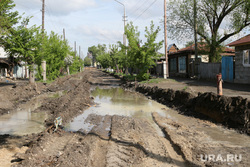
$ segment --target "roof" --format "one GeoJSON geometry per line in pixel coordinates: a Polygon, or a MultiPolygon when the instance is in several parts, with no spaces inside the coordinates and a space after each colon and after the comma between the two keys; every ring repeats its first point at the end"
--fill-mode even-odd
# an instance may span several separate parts
{"type": "MultiPolygon", "coordinates": [[[[195,44],[193,44],[187,47],[179,50],[177,50],[179,51],[175,53],[183,52],[187,52],[190,51],[188,52],[195,51],[195,44]]],[[[208,48],[207,49],[204,43],[197,43],[197,47],[199,51],[200,50],[209,51],[208,48]]],[[[226,47],[224,47],[224,52],[229,52],[234,53],[235,51],[236,50],[226,47]]]]}
{"type": "Polygon", "coordinates": [[[167,49],[168,53],[172,46],[173,46],[178,50],[179,50],[177,46],[173,43],[174,44],[170,44],[167,49]]]}
{"type": "Polygon", "coordinates": [[[236,46],[241,45],[250,44],[250,34],[247,35],[233,42],[228,44],[227,46],[236,46]]]}

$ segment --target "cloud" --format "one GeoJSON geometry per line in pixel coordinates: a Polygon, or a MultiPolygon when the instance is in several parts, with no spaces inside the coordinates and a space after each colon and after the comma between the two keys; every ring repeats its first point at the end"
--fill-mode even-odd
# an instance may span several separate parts
{"type": "MultiPolygon", "coordinates": [[[[48,11],[53,15],[59,16],[60,15],[68,15],[71,13],[87,9],[91,7],[93,7],[97,6],[96,1],[94,0],[45,0],[45,6],[46,10],[50,10],[48,11]]],[[[22,8],[25,10],[29,10],[31,9],[38,10],[42,8],[42,4],[41,0],[14,0],[14,2],[18,5],[16,6],[22,8]]]]}
{"type": "Polygon", "coordinates": [[[91,37],[92,39],[100,41],[100,43],[104,42],[108,42],[115,43],[119,40],[123,39],[122,38],[123,31],[113,30],[104,29],[104,28],[96,26],[92,26],[82,25],[84,26],[79,26],[72,31],[78,32],[76,33],[83,38],[86,38],[91,37]]]}

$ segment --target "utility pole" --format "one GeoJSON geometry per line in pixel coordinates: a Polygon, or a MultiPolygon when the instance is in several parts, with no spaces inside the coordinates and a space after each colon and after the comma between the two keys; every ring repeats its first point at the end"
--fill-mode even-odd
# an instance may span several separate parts
{"type": "Polygon", "coordinates": [[[164,79],[167,79],[169,76],[168,61],[167,45],[167,18],[166,13],[167,7],[166,0],[164,0],[164,32],[165,48],[165,54],[166,62],[163,64],[165,68],[163,68],[164,72],[164,79]]]}
{"type": "Polygon", "coordinates": [[[197,44],[197,7],[196,0],[194,0],[194,33],[195,49],[195,63],[194,70],[194,74],[197,78],[198,74],[198,62],[199,64],[198,59],[197,44]]]}
{"type": "MultiPolygon", "coordinates": [[[[81,60],[81,56],[80,58],[81,52],[81,48],[79,44],[79,63],[81,60]]],[[[80,67],[80,73],[81,71],[81,65],[80,67]]]]}
{"type": "MultiPolygon", "coordinates": [[[[45,14],[44,16],[45,10],[45,0],[42,0],[42,37],[44,40],[44,28],[45,30],[44,26],[44,22],[45,14]]],[[[42,60],[41,65],[43,70],[42,74],[43,78],[43,81],[46,81],[46,60],[45,62],[44,58],[42,53],[42,60]]]]}
{"type": "Polygon", "coordinates": [[[124,28],[123,41],[124,46],[126,46],[126,37],[125,33],[126,27],[126,20],[127,22],[126,18],[127,18],[126,14],[125,5],[117,0],[114,0],[123,6],[124,8],[124,14],[123,18],[124,24],[124,28]]]}
{"type": "Polygon", "coordinates": [[[80,59],[81,48],[79,44],[79,57],[80,59]]]}
{"type": "Polygon", "coordinates": [[[44,19],[45,15],[44,17],[45,9],[45,0],[42,0],[42,31],[44,34],[44,19]]]}
{"type": "Polygon", "coordinates": [[[75,59],[77,54],[76,49],[76,40],[74,44],[75,52],[75,59]]]}
{"type": "Polygon", "coordinates": [[[65,29],[63,27],[63,32],[64,42],[65,40],[65,29]]]}

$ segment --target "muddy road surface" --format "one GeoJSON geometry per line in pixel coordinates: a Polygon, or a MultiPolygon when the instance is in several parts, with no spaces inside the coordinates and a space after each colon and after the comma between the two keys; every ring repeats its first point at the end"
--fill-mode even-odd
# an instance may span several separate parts
{"type": "MultiPolygon", "coordinates": [[[[96,98],[103,98],[102,101],[105,105],[109,99],[103,94],[94,97],[91,93],[96,87],[106,89],[117,87],[122,83],[117,79],[99,70],[89,68],[78,74],[57,79],[54,83],[46,85],[41,84],[34,87],[25,84],[16,86],[10,85],[0,88],[2,95],[11,93],[15,96],[6,101],[7,106],[2,108],[2,114],[6,115],[9,112],[18,112],[16,108],[24,108],[25,104],[29,104],[35,97],[40,99],[39,105],[34,104],[30,111],[32,113],[45,113],[43,120],[44,129],[31,134],[21,134],[16,133],[0,135],[0,152],[1,166],[64,166],[109,167],[130,167],[174,166],[250,166],[249,155],[250,140],[249,136],[239,134],[234,131],[226,129],[207,121],[200,120],[196,118],[189,118],[175,119],[173,115],[168,115],[169,110],[164,106],[159,106],[163,111],[153,110],[146,117],[142,116],[134,117],[118,113],[121,109],[119,101],[123,99],[128,101],[125,102],[132,101],[123,95],[118,99],[111,94],[111,100],[115,105],[112,109],[118,109],[117,114],[99,114],[97,112],[90,113],[92,107],[99,107],[99,113],[103,110],[109,110],[109,108],[98,104],[96,98]],[[70,131],[65,128],[59,127],[55,132],[54,119],[60,116],[62,119],[62,125],[66,126],[78,116],[85,112],[90,112],[83,121],[88,127],[79,129],[74,131],[70,131]],[[213,133],[226,133],[220,138],[211,138],[209,129],[213,129],[213,133]],[[227,154],[235,156],[227,161],[227,154]],[[222,140],[230,135],[232,138],[222,140]],[[207,128],[206,132],[201,130],[207,128]],[[241,137],[241,141],[236,139],[241,137]],[[210,159],[206,157],[210,155],[210,159]]],[[[135,98],[135,101],[141,102],[141,94],[133,92],[131,95],[135,98]]],[[[141,115],[144,111],[137,111],[141,115]]],[[[155,105],[151,101],[149,105],[155,105]]]]}

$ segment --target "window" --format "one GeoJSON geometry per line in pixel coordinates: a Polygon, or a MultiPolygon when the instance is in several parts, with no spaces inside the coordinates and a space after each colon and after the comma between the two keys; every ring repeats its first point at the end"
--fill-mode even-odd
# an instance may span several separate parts
{"type": "Polygon", "coordinates": [[[249,52],[250,50],[243,50],[243,65],[250,66],[250,57],[249,52]]]}
{"type": "Polygon", "coordinates": [[[186,73],[186,58],[184,55],[183,57],[179,57],[178,60],[179,64],[178,62],[179,66],[179,73],[186,73]]]}
{"type": "Polygon", "coordinates": [[[174,59],[170,59],[170,72],[176,72],[177,70],[176,58],[172,58],[174,59]]]}

